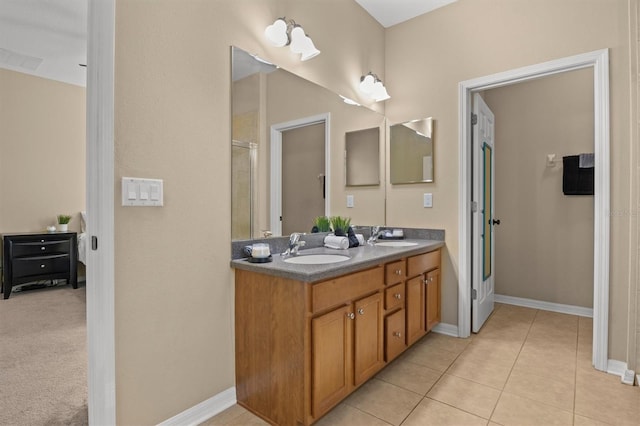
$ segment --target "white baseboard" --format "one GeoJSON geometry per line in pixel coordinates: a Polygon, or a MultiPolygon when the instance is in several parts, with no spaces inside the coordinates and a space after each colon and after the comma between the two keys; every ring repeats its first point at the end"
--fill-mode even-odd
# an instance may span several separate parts
{"type": "Polygon", "coordinates": [[[236,390],[234,386],[228,389],[168,419],[159,424],[159,426],[186,426],[197,425],[207,420],[232,406],[236,403],[236,390]]]}
{"type": "Polygon", "coordinates": [[[495,294],[494,297],[495,302],[538,309],[548,311],[593,318],[593,309],[589,308],[572,305],[568,305],[550,302],[546,302],[537,300],[503,295],[495,294]]]}
{"type": "Polygon", "coordinates": [[[627,369],[627,363],[621,361],[609,359],[607,365],[607,373],[616,375],[622,377],[623,377],[625,372],[627,369]]]}
{"type": "Polygon", "coordinates": [[[436,333],[442,334],[454,337],[459,337],[458,332],[458,327],[459,326],[450,324],[444,323],[439,323],[433,327],[432,331],[436,333]]]}

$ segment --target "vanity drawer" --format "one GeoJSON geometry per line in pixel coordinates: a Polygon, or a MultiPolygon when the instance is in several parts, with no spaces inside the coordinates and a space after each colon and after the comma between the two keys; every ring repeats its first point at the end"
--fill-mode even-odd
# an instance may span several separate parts
{"type": "Polygon", "coordinates": [[[15,243],[13,246],[13,256],[16,257],[46,255],[56,253],[68,253],[70,250],[70,240],[62,241],[49,241],[42,239],[41,240],[30,242],[25,242],[15,243]]]}
{"type": "Polygon", "coordinates": [[[401,260],[395,262],[389,263],[385,265],[385,284],[389,285],[394,284],[401,282],[405,279],[406,275],[406,264],[405,260],[401,260]]]}
{"type": "Polygon", "coordinates": [[[401,283],[389,288],[385,289],[385,310],[390,311],[399,307],[404,307],[405,293],[405,286],[401,283]]]}
{"type": "Polygon", "coordinates": [[[343,303],[349,302],[381,289],[384,287],[383,274],[383,267],[380,266],[375,268],[364,271],[351,274],[315,284],[312,287],[312,312],[318,312],[343,303]]]}
{"type": "Polygon", "coordinates": [[[396,357],[405,350],[406,346],[405,339],[405,310],[403,309],[389,316],[385,317],[385,360],[388,362],[396,357]]]}
{"type": "Polygon", "coordinates": [[[69,272],[70,264],[68,254],[58,254],[46,256],[14,258],[12,262],[13,278],[15,279],[34,276],[63,273],[69,272]]]}
{"type": "Polygon", "coordinates": [[[436,250],[431,252],[411,257],[407,259],[408,267],[408,276],[411,277],[416,276],[428,271],[440,267],[440,250],[436,250]]]}

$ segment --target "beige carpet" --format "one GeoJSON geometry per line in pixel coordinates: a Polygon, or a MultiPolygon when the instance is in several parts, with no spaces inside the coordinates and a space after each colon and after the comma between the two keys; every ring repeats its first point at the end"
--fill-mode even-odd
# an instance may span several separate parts
{"type": "Polygon", "coordinates": [[[87,425],[87,413],[86,294],[84,283],[80,283],[79,288],[75,290],[68,285],[11,293],[9,300],[0,299],[0,425],[87,425]]]}

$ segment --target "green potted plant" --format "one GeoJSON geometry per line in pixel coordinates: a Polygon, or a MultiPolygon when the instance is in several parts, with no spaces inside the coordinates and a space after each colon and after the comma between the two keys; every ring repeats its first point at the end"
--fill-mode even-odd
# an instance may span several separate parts
{"type": "Polygon", "coordinates": [[[68,230],[68,225],[72,217],[71,215],[59,214],[57,217],[57,224],[58,222],[57,230],[61,232],[67,232],[68,230]]]}
{"type": "Polygon", "coordinates": [[[319,216],[314,219],[314,231],[317,232],[329,232],[330,230],[330,219],[325,216],[319,216]]]}
{"type": "Polygon", "coordinates": [[[332,216],[330,219],[331,225],[336,236],[343,236],[347,235],[347,232],[350,226],[350,218],[343,217],[339,216],[332,216]]]}

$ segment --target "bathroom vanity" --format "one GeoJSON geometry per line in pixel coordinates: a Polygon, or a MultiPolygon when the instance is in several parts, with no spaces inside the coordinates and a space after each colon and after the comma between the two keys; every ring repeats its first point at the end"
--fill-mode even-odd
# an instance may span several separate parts
{"type": "MultiPolygon", "coordinates": [[[[349,261],[322,265],[291,264],[274,255],[273,262],[260,264],[250,263],[245,260],[232,260],[231,265],[235,270],[236,391],[238,403],[270,423],[281,425],[311,425],[433,328],[440,320],[440,248],[444,245],[442,241],[415,240],[416,245],[403,247],[362,246],[338,252],[350,256],[349,261]]],[[[311,253],[336,253],[336,250],[318,248],[301,251],[300,257],[311,253]]]]}

